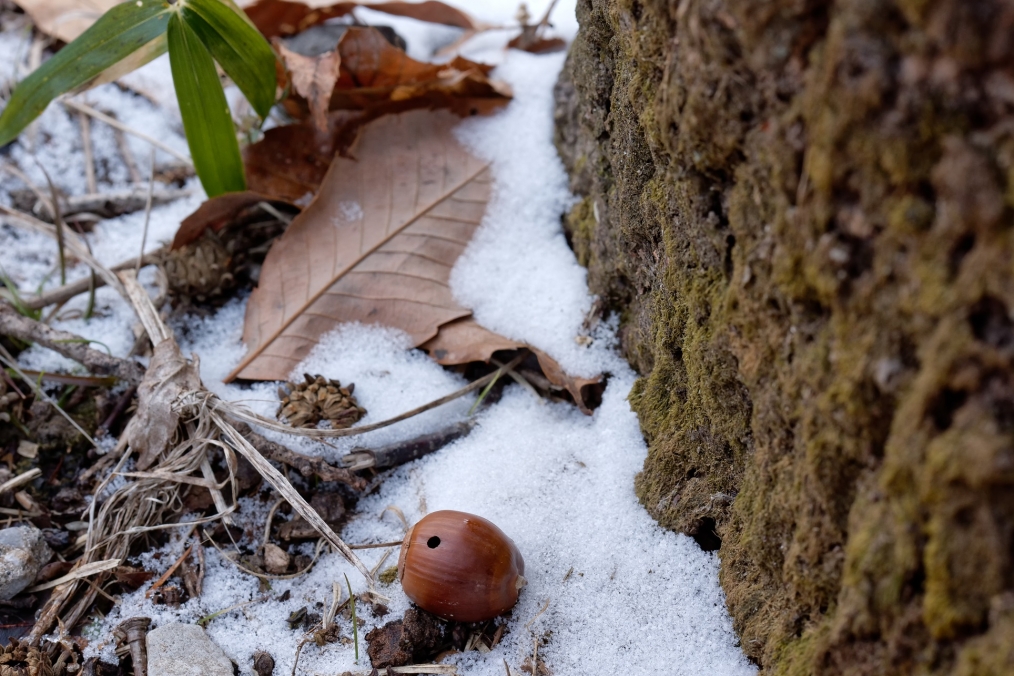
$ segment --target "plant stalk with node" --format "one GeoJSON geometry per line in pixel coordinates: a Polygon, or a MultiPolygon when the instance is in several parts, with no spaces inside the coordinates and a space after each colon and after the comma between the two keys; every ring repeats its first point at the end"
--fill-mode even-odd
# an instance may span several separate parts
{"type": "Polygon", "coordinates": [[[168,51],[184,128],[195,169],[209,197],[247,188],[236,132],[215,63],[233,80],[263,120],[276,100],[276,57],[270,45],[232,0],[135,0],[114,6],[86,31],[18,84],[0,118],[0,147],[12,141],[58,96],[81,91],[116,79],[168,51]]]}

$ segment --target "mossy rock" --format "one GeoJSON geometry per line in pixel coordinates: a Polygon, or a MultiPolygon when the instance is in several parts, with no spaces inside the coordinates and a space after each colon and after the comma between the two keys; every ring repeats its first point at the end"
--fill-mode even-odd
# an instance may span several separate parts
{"type": "Polygon", "coordinates": [[[774,674],[1014,673],[1011,651],[1014,580],[1014,73],[1014,10],[1008,0],[916,0],[823,3],[814,0],[578,0],[580,30],[557,88],[557,145],[582,199],[567,220],[569,235],[594,292],[621,317],[622,350],[643,376],[630,396],[650,448],[635,489],[647,510],[666,526],[695,536],[705,548],[719,547],[722,585],[746,654],[774,674]]]}

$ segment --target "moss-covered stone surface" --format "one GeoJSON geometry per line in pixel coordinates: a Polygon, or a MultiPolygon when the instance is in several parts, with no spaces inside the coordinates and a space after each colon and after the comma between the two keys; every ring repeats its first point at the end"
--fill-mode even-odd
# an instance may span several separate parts
{"type": "Polygon", "coordinates": [[[588,269],[591,286],[621,316],[623,349],[642,376],[632,396],[651,450],[636,487],[644,506],[665,526],[694,535],[707,548],[720,547],[721,579],[744,650],[771,674],[1014,674],[1014,27],[1013,0],[578,0],[581,28],[557,91],[557,142],[582,200],[566,221],[575,250],[588,269]]]}

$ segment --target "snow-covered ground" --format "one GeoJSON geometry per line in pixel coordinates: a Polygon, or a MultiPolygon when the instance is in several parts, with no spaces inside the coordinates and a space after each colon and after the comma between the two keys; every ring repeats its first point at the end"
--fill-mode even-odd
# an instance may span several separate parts
{"type": "MultiPolygon", "coordinates": [[[[574,375],[608,374],[603,404],[590,418],[566,404],[545,404],[513,384],[500,401],[483,411],[473,433],[431,456],[391,472],[377,491],[360,500],[342,535],[350,544],[399,540],[404,529],[388,506],[398,507],[411,522],[436,509],[476,512],[498,524],[523,552],[529,583],[508,621],[504,640],[489,654],[474,652],[448,657],[465,674],[504,675],[504,660],[515,675],[540,637],[539,654],[557,676],[593,674],[754,674],[738,646],[717,580],[718,559],[686,537],[660,529],[637,502],[632,484],[647,450],[626,398],[636,376],[617,354],[612,324],[601,324],[590,345],[576,341],[591,303],[584,276],[562,234],[560,218],[572,202],[564,170],[552,145],[552,87],[565,55],[536,56],[503,49],[508,32],[489,32],[465,45],[465,56],[500,64],[494,75],[511,83],[516,98],[498,115],[462,122],[458,137],[476,153],[492,161],[496,188],[483,225],[452,273],[453,292],[486,327],[544,349],[574,375]]],[[[382,327],[346,326],[332,333],[297,370],[356,383],[356,395],[369,412],[364,422],[379,421],[459,388],[464,381],[408,347],[406,336],[382,327]]],[[[272,600],[252,603],[214,619],[207,630],[246,674],[252,674],[252,655],[259,648],[273,654],[277,674],[290,674],[301,633],[285,622],[294,609],[330,601],[332,583],[347,574],[357,592],[366,584],[338,554],[326,554],[307,576],[271,583],[272,600]]],[[[208,318],[190,320],[183,334],[183,352],[199,354],[204,382],[214,392],[271,416],[277,405],[274,382],[243,388],[221,382],[245,352],[240,340],[245,301],[240,298],[208,318]]],[[[56,103],[0,162],[13,162],[37,184],[45,186],[42,166],[68,195],[85,193],[84,162],[78,120],[56,103]]],[[[150,604],[141,591],[123,597],[95,636],[127,617],[146,614],[158,624],[174,620],[187,622],[263,596],[259,584],[210,547],[203,595],[174,609],[150,604]]],[[[0,228],[0,270],[28,293],[57,284],[55,243],[4,224],[0,228]]],[[[122,121],[186,152],[177,111],[109,85],[83,95],[94,107],[115,111],[122,121]]],[[[106,288],[99,293],[99,315],[88,321],[78,318],[85,299],[75,299],[62,310],[56,325],[106,344],[116,354],[125,355],[133,343],[131,310],[106,288]]],[[[472,400],[460,401],[381,431],[328,445],[286,440],[293,448],[332,459],[356,445],[377,445],[415,436],[467,417],[472,400]]],[[[138,255],[143,213],[101,222],[88,239],[98,259],[110,265],[138,255]]],[[[302,651],[298,674],[330,674],[369,669],[361,630],[359,667],[350,644],[308,645],[302,651]]],[[[458,36],[455,30],[364,11],[361,18],[394,26],[408,41],[411,54],[421,59],[458,36]]],[[[192,197],[152,210],[148,249],[172,238],[179,222],[204,199],[198,182],[191,180],[192,197]]],[[[96,161],[104,166],[100,190],[123,186],[129,180],[111,130],[100,122],[92,125],[96,161]]],[[[0,84],[26,59],[29,35],[11,31],[0,34],[0,84]]],[[[456,4],[490,22],[509,23],[518,8],[511,0],[456,4]]],[[[410,605],[397,583],[379,589],[391,599],[389,616],[375,619],[362,608],[367,629],[400,616],[410,605]]],[[[22,363],[31,369],[75,368],[71,363],[35,347],[22,354],[22,363]]],[[[241,501],[240,523],[263,524],[272,500],[266,495],[241,501]]],[[[573,0],[562,0],[553,15],[558,32],[569,38],[576,32],[573,0]]],[[[160,557],[145,554],[141,563],[161,574],[178,556],[182,545],[174,541],[160,557]]],[[[0,202],[10,204],[10,191],[25,187],[9,174],[1,174],[0,202]]],[[[150,146],[131,138],[131,148],[146,174],[150,146]]],[[[155,63],[149,66],[147,81],[171,88],[155,63]]],[[[111,657],[112,646],[99,639],[88,649],[111,657]]],[[[384,550],[364,550],[366,565],[377,564],[384,550]]],[[[341,619],[342,634],[352,637],[350,622],[341,619]]],[[[77,267],[70,278],[87,274],[77,267]]]]}

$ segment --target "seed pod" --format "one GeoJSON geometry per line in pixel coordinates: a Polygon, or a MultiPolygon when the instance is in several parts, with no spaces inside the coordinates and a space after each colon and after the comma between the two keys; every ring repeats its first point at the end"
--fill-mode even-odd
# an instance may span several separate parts
{"type": "Polygon", "coordinates": [[[398,565],[399,578],[407,596],[422,609],[448,620],[474,622],[491,619],[507,611],[516,604],[520,590],[525,584],[523,558],[513,541],[491,522],[481,517],[458,511],[445,510],[432,513],[421,520],[408,532],[402,545],[398,565]]]}

